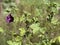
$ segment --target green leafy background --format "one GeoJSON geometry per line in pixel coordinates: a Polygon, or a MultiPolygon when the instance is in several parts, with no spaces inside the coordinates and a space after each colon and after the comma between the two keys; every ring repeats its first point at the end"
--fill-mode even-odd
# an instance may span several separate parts
{"type": "Polygon", "coordinates": [[[1,17],[0,20],[0,45],[60,45],[60,0],[3,0],[1,4],[2,4],[2,10],[1,8],[2,13],[1,11],[2,15],[0,17],[1,17]],[[6,17],[10,12],[14,18],[14,21],[10,23],[7,23],[5,19],[6,19],[6,17]]]}

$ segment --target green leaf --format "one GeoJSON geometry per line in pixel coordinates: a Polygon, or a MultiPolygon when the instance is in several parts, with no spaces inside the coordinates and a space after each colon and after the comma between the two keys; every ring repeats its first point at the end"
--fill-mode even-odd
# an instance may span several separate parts
{"type": "Polygon", "coordinates": [[[37,17],[33,17],[34,21],[38,21],[38,18],[37,17]]]}
{"type": "Polygon", "coordinates": [[[55,8],[53,7],[51,11],[56,13],[57,12],[58,12],[57,8],[55,8]]]}
{"type": "Polygon", "coordinates": [[[59,36],[57,37],[56,37],[55,41],[60,43],[60,36],[59,36]]]}
{"type": "Polygon", "coordinates": [[[28,18],[27,21],[31,22],[30,23],[34,20],[28,18]]]}
{"type": "Polygon", "coordinates": [[[0,32],[3,33],[4,31],[0,26],[0,32]]]}
{"type": "Polygon", "coordinates": [[[6,42],[10,45],[13,45],[13,42],[10,40],[6,42]]]}
{"type": "Polygon", "coordinates": [[[10,45],[21,45],[21,42],[17,42],[9,40],[9,41],[6,42],[10,45]]]}
{"type": "Polygon", "coordinates": [[[24,21],[25,20],[25,16],[23,14],[20,18],[20,22],[24,21]]]}
{"type": "Polygon", "coordinates": [[[18,17],[15,17],[14,20],[15,23],[18,23],[19,19],[18,17]]]}
{"type": "Polygon", "coordinates": [[[37,7],[35,10],[35,15],[38,16],[40,15],[39,9],[37,7]]]}
{"type": "Polygon", "coordinates": [[[42,27],[44,28],[40,28],[40,32],[44,34],[46,30],[46,27],[42,27]]]}
{"type": "Polygon", "coordinates": [[[33,23],[35,24],[30,25],[30,28],[34,29],[33,30],[33,32],[34,34],[38,32],[40,28],[39,25],[41,24],[37,23],[33,23]]]}
{"type": "Polygon", "coordinates": [[[19,28],[20,32],[20,34],[22,37],[25,33],[27,31],[23,28],[19,28]]]}
{"type": "Polygon", "coordinates": [[[18,35],[15,39],[16,41],[20,41],[20,37],[18,35]]]}
{"type": "Polygon", "coordinates": [[[60,36],[57,36],[59,37],[55,37],[53,40],[52,38],[50,42],[52,43],[53,41],[53,43],[57,41],[60,42],[60,36]]]}
{"type": "Polygon", "coordinates": [[[9,8],[4,9],[7,11],[8,10],[9,11],[13,10],[12,9],[8,7],[9,8]]]}
{"type": "Polygon", "coordinates": [[[38,33],[40,32],[44,34],[46,30],[46,27],[42,27],[44,28],[40,27],[40,24],[39,23],[35,23],[31,25],[30,24],[30,28],[34,29],[33,30],[33,34],[38,33]]]}
{"type": "Polygon", "coordinates": [[[56,24],[58,23],[58,19],[54,17],[53,16],[51,23],[55,25],[56,24]]]}

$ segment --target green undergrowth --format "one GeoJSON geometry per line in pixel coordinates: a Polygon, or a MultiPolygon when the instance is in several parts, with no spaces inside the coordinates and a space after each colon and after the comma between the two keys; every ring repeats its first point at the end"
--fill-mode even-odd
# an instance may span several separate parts
{"type": "Polygon", "coordinates": [[[2,23],[0,25],[1,25],[0,28],[0,45],[60,45],[60,19],[59,15],[60,17],[60,13],[59,10],[60,12],[60,7],[59,0],[58,1],[56,0],[18,0],[21,2],[17,5],[15,0],[3,0],[3,16],[2,23]],[[6,17],[10,12],[14,18],[14,21],[10,23],[7,23],[5,19],[6,19],[6,17]]]}

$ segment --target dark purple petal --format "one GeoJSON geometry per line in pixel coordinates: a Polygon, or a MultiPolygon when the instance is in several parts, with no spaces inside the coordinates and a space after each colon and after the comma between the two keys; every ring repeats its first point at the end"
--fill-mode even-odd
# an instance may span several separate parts
{"type": "Polygon", "coordinates": [[[6,21],[9,23],[14,21],[14,17],[10,14],[6,17],[6,21]]]}

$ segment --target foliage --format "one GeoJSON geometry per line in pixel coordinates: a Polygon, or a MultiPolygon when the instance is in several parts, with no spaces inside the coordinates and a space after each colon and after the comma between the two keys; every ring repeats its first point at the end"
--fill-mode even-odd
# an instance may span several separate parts
{"type": "MultiPolygon", "coordinates": [[[[20,2],[17,6],[16,2],[17,3],[15,0],[3,0],[3,17],[4,17],[3,21],[4,25],[2,23],[2,26],[0,28],[1,35],[0,36],[3,35],[2,37],[4,38],[0,38],[2,39],[0,40],[5,39],[3,40],[5,45],[60,45],[60,37],[58,37],[60,33],[59,34],[60,30],[60,20],[59,16],[60,14],[59,9],[60,11],[60,5],[58,1],[56,3],[56,0],[39,0],[41,1],[37,0],[17,0],[20,2]],[[10,12],[14,18],[14,21],[11,23],[7,23],[5,20],[6,16],[9,15],[10,12]]],[[[0,44],[1,45],[2,45],[1,41],[0,44]]]]}
{"type": "Polygon", "coordinates": [[[0,32],[3,33],[4,31],[0,26],[0,32]]]}

